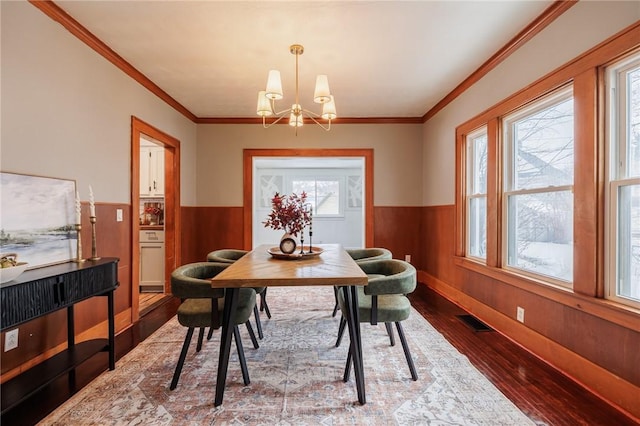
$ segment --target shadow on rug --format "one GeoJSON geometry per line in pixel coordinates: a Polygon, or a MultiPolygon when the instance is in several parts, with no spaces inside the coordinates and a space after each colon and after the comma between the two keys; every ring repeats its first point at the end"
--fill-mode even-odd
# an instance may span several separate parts
{"type": "Polygon", "coordinates": [[[309,424],[336,425],[349,424],[366,425],[530,425],[534,424],[505,397],[453,347],[415,310],[403,324],[419,376],[419,381],[412,381],[401,344],[391,347],[384,325],[362,325],[367,404],[358,404],[353,374],[350,382],[344,384],[342,377],[348,349],[348,334],[339,348],[334,348],[339,319],[330,317],[334,303],[332,287],[307,287],[303,288],[273,288],[269,290],[269,305],[274,318],[270,320],[263,316],[264,339],[257,350],[252,348],[245,328],[241,327],[251,382],[249,386],[244,387],[234,344],[223,405],[216,408],[213,404],[220,332],[196,354],[194,338],[177,388],[170,392],[169,386],[186,331],[174,318],[116,363],[116,370],[105,372],[40,423],[44,425],[120,425],[129,424],[151,425],[174,424],[294,425],[309,424]]]}

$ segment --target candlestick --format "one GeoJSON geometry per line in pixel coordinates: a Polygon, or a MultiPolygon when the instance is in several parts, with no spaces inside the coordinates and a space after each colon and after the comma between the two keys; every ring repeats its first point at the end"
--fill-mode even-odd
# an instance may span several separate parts
{"type": "Polygon", "coordinates": [[[97,220],[95,216],[90,216],[90,221],[92,229],[92,254],[90,258],[90,260],[98,260],[101,258],[97,256],[96,231],[96,222],[97,220]]]}
{"type": "Polygon", "coordinates": [[[77,263],[80,263],[85,261],[82,257],[82,252],[81,233],[81,229],[82,227],[80,223],[75,224],[75,226],[77,233],[77,253],[76,258],[72,260],[77,263]]]}
{"type": "Polygon", "coordinates": [[[76,224],[80,224],[81,222],[81,206],[79,193],[76,189],[75,207],[76,211],[76,224]]]}
{"type": "Polygon", "coordinates": [[[311,204],[310,209],[310,214],[309,233],[309,253],[313,253],[312,246],[312,233],[313,235],[312,228],[313,211],[313,207],[311,204]]]}
{"type": "Polygon", "coordinates": [[[91,185],[89,185],[89,192],[90,212],[90,216],[94,217],[96,216],[95,211],[95,205],[94,196],[91,185]]]}
{"type": "Polygon", "coordinates": [[[300,243],[300,254],[303,255],[304,253],[304,228],[301,232],[300,243]]]}

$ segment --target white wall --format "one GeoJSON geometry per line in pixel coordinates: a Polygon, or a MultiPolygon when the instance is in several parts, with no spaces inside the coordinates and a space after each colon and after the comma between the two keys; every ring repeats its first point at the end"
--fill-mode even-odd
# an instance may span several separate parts
{"type": "Polygon", "coordinates": [[[422,144],[420,124],[343,124],[333,125],[329,133],[315,125],[307,124],[301,129],[296,137],[293,129],[287,125],[276,125],[266,130],[260,125],[225,125],[205,124],[198,126],[197,173],[197,203],[202,206],[242,206],[243,176],[243,149],[292,148],[325,148],[362,149],[371,147],[374,151],[374,206],[421,206],[422,177],[422,144]]]}
{"type": "Polygon", "coordinates": [[[640,19],[640,1],[619,2],[615,1],[580,1],[478,82],[423,125],[424,162],[423,181],[423,205],[429,206],[454,204],[455,194],[455,131],[456,127],[583,53],[599,43],[640,19]]]}
{"type": "Polygon", "coordinates": [[[0,169],[6,171],[76,180],[82,201],[88,199],[88,186],[92,185],[97,202],[130,203],[130,147],[131,115],[135,116],[180,140],[182,159],[182,204],[195,204],[195,143],[197,126],[95,52],[27,1],[14,2],[1,1],[1,112],[0,169]]]}

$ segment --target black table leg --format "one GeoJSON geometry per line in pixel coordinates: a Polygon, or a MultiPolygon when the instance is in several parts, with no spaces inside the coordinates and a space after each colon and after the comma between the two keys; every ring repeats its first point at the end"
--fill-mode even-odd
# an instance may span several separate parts
{"type": "Polygon", "coordinates": [[[350,351],[353,361],[359,403],[366,404],[366,398],[362,352],[362,348],[359,319],[359,313],[357,295],[357,290],[355,286],[344,286],[343,289],[345,299],[345,303],[347,307],[347,322],[349,330],[350,340],[350,351]]]}
{"type": "Polygon", "coordinates": [[[108,324],[109,366],[109,370],[115,370],[115,330],[114,307],[114,294],[113,290],[108,292],[107,296],[108,304],[108,324]]]}
{"type": "Polygon", "coordinates": [[[218,406],[222,404],[230,355],[231,341],[234,327],[233,318],[235,312],[236,312],[239,299],[239,288],[227,288],[225,291],[225,300],[222,325],[220,350],[216,386],[216,390],[214,406],[218,406]]]}

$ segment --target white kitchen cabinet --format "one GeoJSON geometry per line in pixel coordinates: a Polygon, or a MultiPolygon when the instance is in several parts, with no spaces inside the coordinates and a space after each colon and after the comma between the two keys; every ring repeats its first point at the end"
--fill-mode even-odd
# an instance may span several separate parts
{"type": "Polygon", "coordinates": [[[164,196],[164,147],[154,147],[144,146],[140,148],[140,197],[159,197],[164,196]]]}
{"type": "Polygon", "coordinates": [[[164,249],[164,232],[152,230],[140,230],[140,292],[164,292],[165,275],[164,266],[164,260],[165,256],[164,249]]]}

